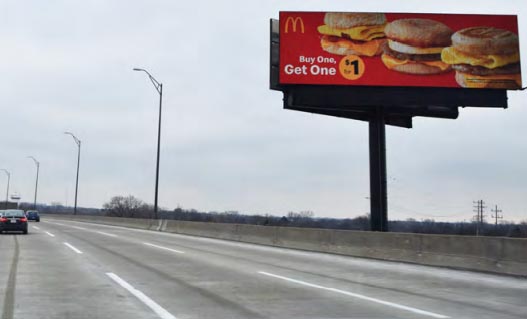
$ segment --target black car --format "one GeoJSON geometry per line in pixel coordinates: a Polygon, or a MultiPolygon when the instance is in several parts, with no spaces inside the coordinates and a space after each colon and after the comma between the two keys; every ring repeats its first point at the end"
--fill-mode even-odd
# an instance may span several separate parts
{"type": "Polygon", "coordinates": [[[0,233],[8,231],[21,231],[25,234],[29,233],[28,232],[28,222],[23,210],[18,210],[13,209],[9,210],[5,210],[2,217],[0,217],[0,233]]]}
{"type": "Polygon", "coordinates": [[[34,210],[32,211],[28,211],[26,212],[26,216],[28,220],[33,220],[37,222],[40,222],[40,217],[38,211],[34,211],[34,210]]]}

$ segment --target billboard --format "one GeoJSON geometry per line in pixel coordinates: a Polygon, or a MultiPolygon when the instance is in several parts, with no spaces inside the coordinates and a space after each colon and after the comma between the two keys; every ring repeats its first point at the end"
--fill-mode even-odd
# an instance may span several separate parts
{"type": "Polygon", "coordinates": [[[518,33],[517,16],[513,15],[422,14],[402,13],[300,12],[280,12],[279,27],[280,41],[279,84],[284,85],[292,84],[313,85],[419,87],[505,89],[509,90],[520,89],[522,85],[518,33]]]}

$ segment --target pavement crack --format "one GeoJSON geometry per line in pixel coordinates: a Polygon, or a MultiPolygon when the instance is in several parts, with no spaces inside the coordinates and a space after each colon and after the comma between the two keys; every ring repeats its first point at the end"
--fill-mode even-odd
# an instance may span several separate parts
{"type": "Polygon", "coordinates": [[[3,309],[1,319],[13,319],[14,317],[15,294],[16,282],[16,278],[19,256],[20,251],[17,236],[13,236],[15,243],[15,249],[12,261],[8,280],[6,290],[5,297],[4,295],[3,309]]]}

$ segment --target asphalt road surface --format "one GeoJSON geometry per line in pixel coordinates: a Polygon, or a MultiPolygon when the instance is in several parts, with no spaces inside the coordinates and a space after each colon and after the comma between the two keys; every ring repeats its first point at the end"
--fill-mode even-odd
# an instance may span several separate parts
{"type": "Polygon", "coordinates": [[[40,223],[30,223],[29,235],[15,234],[0,235],[0,319],[95,318],[128,319],[137,318],[159,319],[194,318],[234,319],[239,318],[399,318],[403,319],[428,318],[527,319],[527,279],[461,271],[292,250],[180,235],[69,221],[44,221],[40,223]]]}

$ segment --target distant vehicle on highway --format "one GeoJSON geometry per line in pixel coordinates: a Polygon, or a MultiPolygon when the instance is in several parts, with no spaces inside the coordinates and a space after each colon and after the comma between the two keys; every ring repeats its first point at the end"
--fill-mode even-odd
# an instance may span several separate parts
{"type": "Polygon", "coordinates": [[[37,222],[40,222],[40,217],[38,211],[34,210],[30,210],[26,211],[26,216],[28,220],[33,220],[37,222]]]}
{"type": "Polygon", "coordinates": [[[0,233],[8,231],[21,231],[25,234],[29,233],[28,232],[28,223],[27,218],[23,210],[18,210],[13,209],[9,210],[5,210],[0,218],[0,233]]]}

